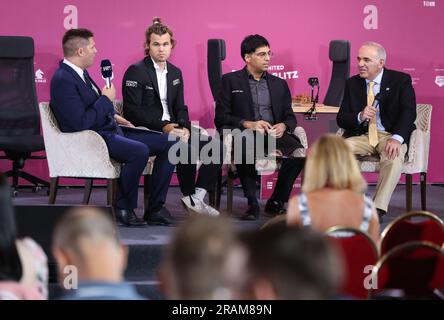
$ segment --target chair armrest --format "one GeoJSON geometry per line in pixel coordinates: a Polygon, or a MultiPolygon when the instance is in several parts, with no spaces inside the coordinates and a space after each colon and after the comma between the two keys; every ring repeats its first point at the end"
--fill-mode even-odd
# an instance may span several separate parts
{"type": "Polygon", "coordinates": [[[422,172],[427,172],[428,164],[430,141],[430,134],[419,129],[415,129],[410,136],[409,147],[408,153],[405,160],[403,168],[403,172],[410,174],[422,172]]]}
{"type": "Polygon", "coordinates": [[[297,126],[299,127],[296,127],[293,133],[294,135],[298,137],[301,142],[301,143],[306,150],[308,147],[308,142],[306,132],[303,127],[297,126]]]}
{"type": "Polygon", "coordinates": [[[45,144],[50,172],[50,177],[58,176],[112,178],[117,178],[120,174],[120,164],[112,160],[109,155],[108,149],[104,140],[99,134],[91,130],[85,130],[80,132],[70,133],[59,133],[55,139],[46,139],[45,144]]]}

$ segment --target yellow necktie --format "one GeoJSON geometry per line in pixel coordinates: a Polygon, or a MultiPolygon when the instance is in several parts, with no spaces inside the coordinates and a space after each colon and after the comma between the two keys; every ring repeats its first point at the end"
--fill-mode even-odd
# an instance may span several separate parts
{"type": "MultiPolygon", "coordinates": [[[[378,137],[376,121],[376,115],[370,120],[369,124],[368,129],[369,144],[375,148],[378,143],[378,137]]],[[[367,96],[367,105],[372,105],[374,101],[375,97],[373,90],[373,85],[374,87],[375,82],[371,81],[370,83],[369,81],[369,88],[367,96]]]]}

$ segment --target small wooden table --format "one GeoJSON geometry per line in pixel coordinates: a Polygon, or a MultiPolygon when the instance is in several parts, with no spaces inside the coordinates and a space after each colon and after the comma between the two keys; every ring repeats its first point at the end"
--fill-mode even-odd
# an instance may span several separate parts
{"type": "Polygon", "coordinates": [[[293,103],[292,106],[293,111],[296,115],[298,125],[303,127],[306,132],[309,146],[311,146],[317,138],[328,132],[335,133],[339,128],[336,121],[336,116],[340,107],[330,106],[326,106],[322,104],[316,104],[316,110],[317,120],[310,120],[306,119],[304,115],[312,106],[312,104],[307,104],[293,103]]]}

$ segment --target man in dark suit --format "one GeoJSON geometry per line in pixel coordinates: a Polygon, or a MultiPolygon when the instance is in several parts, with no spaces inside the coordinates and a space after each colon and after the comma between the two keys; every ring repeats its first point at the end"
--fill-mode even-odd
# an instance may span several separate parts
{"type": "Polygon", "coordinates": [[[374,42],[366,42],[360,47],[357,60],[358,64],[359,74],[347,79],[343,102],[337,116],[338,126],[345,129],[345,135],[354,153],[360,155],[376,154],[380,156],[380,166],[379,177],[374,197],[375,205],[381,220],[383,216],[387,211],[391,196],[399,180],[410,136],[415,127],[414,122],[416,118],[416,100],[411,78],[408,74],[385,68],[386,56],[386,51],[381,45],[374,42]]]}
{"type": "Polygon", "coordinates": [[[183,194],[182,203],[190,212],[213,215],[219,215],[218,211],[204,202],[204,198],[207,192],[214,190],[222,161],[208,161],[211,159],[202,159],[199,155],[203,147],[210,143],[216,148],[220,148],[217,140],[201,134],[200,130],[190,124],[187,106],[184,103],[184,86],[181,70],[167,61],[174,46],[173,32],[157,18],[153,18],[153,24],[146,31],[145,53],[146,57],[141,61],[130,66],[125,73],[122,86],[124,107],[124,116],[134,124],[163,132],[179,138],[183,143],[177,154],[178,158],[176,169],[181,190],[183,194]],[[204,160],[200,167],[196,182],[196,163],[197,159],[204,160]]]}
{"type": "Polygon", "coordinates": [[[93,64],[96,50],[92,32],[86,29],[73,29],[66,32],[63,39],[63,45],[64,59],[55,73],[51,81],[51,106],[62,132],[75,132],[85,130],[94,130],[105,140],[111,158],[123,163],[119,180],[116,207],[114,211],[117,219],[127,226],[140,226],[147,223],[166,225],[171,224],[173,220],[163,205],[164,205],[169,184],[174,168],[167,160],[168,150],[173,142],[169,142],[167,135],[141,131],[129,128],[121,128],[118,124],[133,127],[131,123],[115,113],[112,101],[116,98],[114,85],[110,88],[104,87],[101,92],[85,70],[93,64]],[[145,210],[144,221],[136,217],[134,210],[137,206],[137,199],[139,180],[150,155],[156,155],[152,178],[156,182],[152,187],[149,203],[149,207],[145,210]]]}
{"type": "MultiPolygon", "coordinates": [[[[287,84],[284,80],[267,73],[271,55],[270,46],[267,40],[259,35],[250,35],[245,38],[241,45],[241,55],[246,64],[242,70],[226,74],[222,78],[221,88],[216,104],[215,124],[218,130],[229,129],[239,129],[242,135],[247,130],[254,132],[256,139],[264,134],[275,139],[276,148],[286,157],[282,162],[276,185],[271,198],[267,201],[265,212],[273,215],[284,212],[284,203],[288,201],[294,181],[303,167],[303,161],[292,157],[293,152],[297,149],[302,148],[300,141],[293,133],[296,127],[296,119],[291,107],[291,95],[287,84]]],[[[242,159],[236,165],[237,171],[243,187],[244,193],[248,200],[249,207],[243,218],[247,220],[257,219],[260,211],[256,194],[256,173],[254,164],[247,160],[250,155],[258,151],[256,147],[250,150],[248,141],[244,140],[241,147],[236,142],[233,149],[241,148],[242,159]]],[[[234,142],[238,141],[235,136],[234,142]]]]}

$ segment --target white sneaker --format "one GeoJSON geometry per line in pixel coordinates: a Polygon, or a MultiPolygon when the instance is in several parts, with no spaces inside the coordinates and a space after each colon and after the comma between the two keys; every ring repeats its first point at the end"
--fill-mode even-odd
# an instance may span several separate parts
{"type": "Polygon", "coordinates": [[[217,216],[221,213],[218,210],[207,204],[203,202],[202,202],[205,207],[207,210],[209,215],[212,216],[217,216]]]}
{"type": "Polygon", "coordinates": [[[192,196],[186,196],[181,198],[181,200],[183,204],[187,209],[190,213],[206,214],[208,215],[215,216],[219,215],[219,212],[199,199],[191,195],[192,196]]]}

